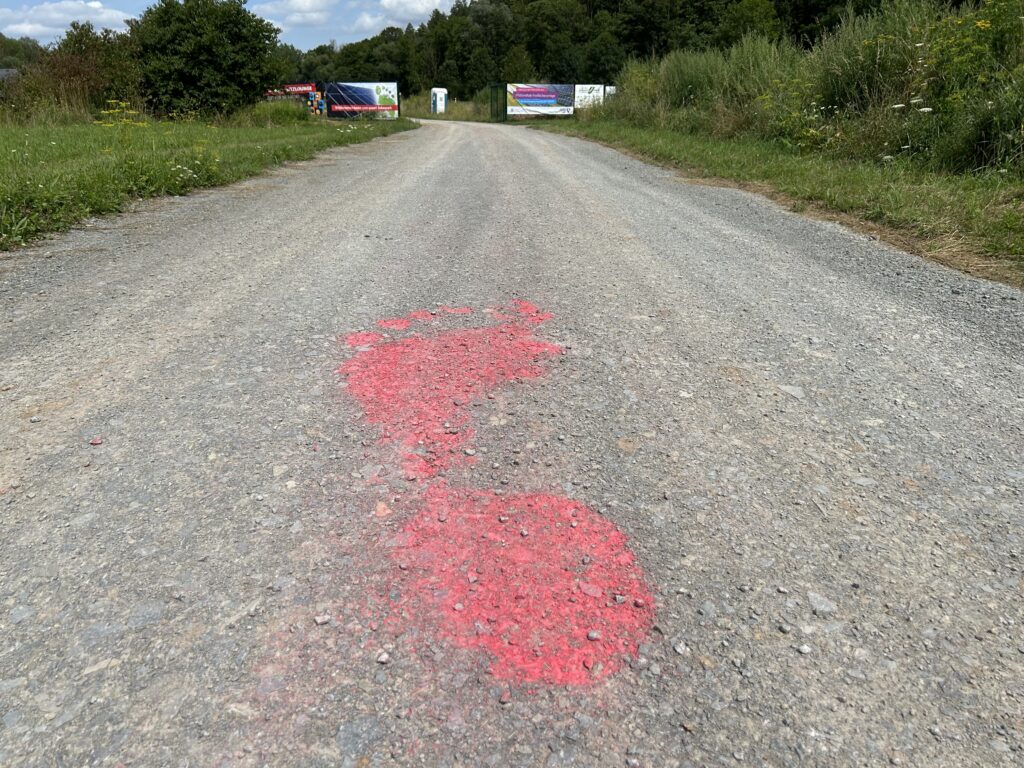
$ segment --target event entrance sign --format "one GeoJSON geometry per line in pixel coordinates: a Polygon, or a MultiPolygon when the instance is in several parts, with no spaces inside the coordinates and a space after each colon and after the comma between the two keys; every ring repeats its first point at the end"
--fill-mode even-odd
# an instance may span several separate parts
{"type": "Polygon", "coordinates": [[[328,117],[349,119],[363,117],[370,117],[382,119],[397,119],[399,112],[399,95],[398,84],[394,82],[332,82],[326,84],[325,95],[328,117]]]}
{"type": "Polygon", "coordinates": [[[559,115],[572,115],[574,110],[575,85],[571,84],[528,84],[510,83],[506,85],[507,116],[559,115]]]}

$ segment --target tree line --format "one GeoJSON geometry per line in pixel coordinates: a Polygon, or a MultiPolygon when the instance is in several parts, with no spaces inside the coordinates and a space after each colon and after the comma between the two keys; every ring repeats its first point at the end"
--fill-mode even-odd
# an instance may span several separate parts
{"type": "Polygon", "coordinates": [[[404,96],[435,86],[447,87],[455,98],[470,99],[490,82],[614,82],[628,60],[661,56],[673,50],[726,48],[751,32],[809,47],[840,22],[844,14],[869,11],[883,4],[883,0],[517,0],[457,0],[447,13],[437,10],[420,26],[390,27],[367,39],[346,45],[327,43],[303,52],[279,41],[279,29],[245,9],[245,0],[160,0],[129,23],[127,32],[97,31],[89,24],[73,23],[63,38],[45,50],[31,40],[0,38],[0,61],[21,69],[21,77],[0,83],[0,107],[9,112],[33,112],[49,104],[80,111],[98,109],[109,99],[121,99],[160,115],[227,113],[260,99],[267,88],[287,82],[346,80],[397,81],[404,96]]]}
{"type": "Polygon", "coordinates": [[[457,0],[447,14],[436,9],[427,21],[417,27],[389,27],[370,39],[346,45],[324,44],[305,52],[291,49],[288,59],[294,63],[290,74],[301,80],[397,80],[406,95],[434,86],[447,87],[456,98],[469,98],[490,82],[613,82],[628,59],[659,56],[676,49],[703,49],[728,46],[750,32],[775,37],[785,36],[808,46],[839,22],[845,12],[864,12],[880,5],[882,0],[621,0],[457,0]]]}

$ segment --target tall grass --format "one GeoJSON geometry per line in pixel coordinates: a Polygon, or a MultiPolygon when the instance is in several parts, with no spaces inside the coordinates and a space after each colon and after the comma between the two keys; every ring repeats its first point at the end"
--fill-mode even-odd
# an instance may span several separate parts
{"type": "Polygon", "coordinates": [[[88,216],[118,211],[132,198],[184,194],[192,189],[229,183],[285,161],[307,159],[322,149],[363,141],[415,127],[410,121],[338,121],[300,117],[298,111],[278,105],[258,105],[217,126],[199,122],[167,122],[146,120],[119,106],[109,110],[102,123],[8,126],[0,130],[0,251],[19,246],[46,232],[63,229],[88,216]]]}
{"type": "Polygon", "coordinates": [[[749,135],[775,140],[801,151],[826,152],[838,157],[874,160],[883,164],[903,160],[928,168],[958,172],[984,170],[1024,175],[1024,0],[984,0],[955,9],[938,0],[890,0],[873,13],[845,16],[842,23],[807,52],[787,41],[749,35],[727,50],[676,51],[659,60],[632,61],[619,77],[619,94],[599,113],[635,123],[720,136],[749,135]]]}
{"type": "Polygon", "coordinates": [[[486,121],[490,120],[489,93],[487,89],[483,89],[470,100],[449,100],[446,112],[441,114],[431,114],[430,109],[430,93],[426,92],[403,98],[401,102],[401,114],[407,117],[465,121],[486,121]]]}

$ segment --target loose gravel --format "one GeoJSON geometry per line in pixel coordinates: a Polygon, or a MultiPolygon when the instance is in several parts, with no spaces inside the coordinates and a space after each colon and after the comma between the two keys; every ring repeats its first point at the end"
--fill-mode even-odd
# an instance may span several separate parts
{"type": "Polygon", "coordinates": [[[420,130],[341,150],[223,189],[148,202],[0,260],[0,511],[0,765],[640,766],[759,765],[1019,765],[1024,758],[1024,294],[931,264],[834,225],[802,218],[745,192],[707,187],[593,144],[513,126],[429,123],[420,130]],[[387,606],[402,603],[393,552],[409,513],[400,503],[407,480],[385,467],[377,433],[335,371],[351,355],[346,336],[381,331],[375,321],[445,305],[479,310],[435,321],[446,329],[487,323],[478,311],[517,297],[554,314],[536,333],[566,350],[545,374],[472,403],[474,461],[449,473],[452,485],[577,498],[624,532],[655,593],[655,627],[615,674],[590,687],[516,684],[493,676],[485,653],[393,626],[387,606]]]}

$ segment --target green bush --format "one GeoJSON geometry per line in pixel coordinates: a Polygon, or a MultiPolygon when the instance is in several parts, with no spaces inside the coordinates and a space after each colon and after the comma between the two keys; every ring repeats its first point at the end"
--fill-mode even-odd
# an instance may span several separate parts
{"type": "Polygon", "coordinates": [[[840,25],[808,51],[765,35],[747,35],[725,50],[678,50],[657,61],[632,61],[619,76],[620,93],[601,113],[647,125],[722,136],[744,133],[776,140],[799,151],[828,152],[837,156],[891,162],[906,160],[934,169],[961,172],[990,168],[1017,173],[1024,171],[1024,0],[987,0],[955,10],[935,0],[894,0],[865,15],[846,15],[840,25]]]}

